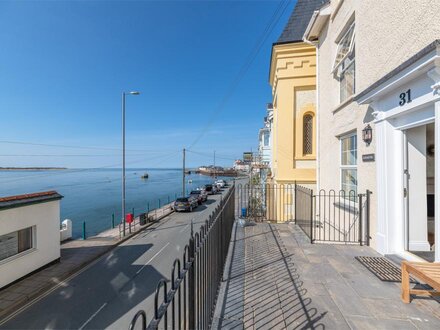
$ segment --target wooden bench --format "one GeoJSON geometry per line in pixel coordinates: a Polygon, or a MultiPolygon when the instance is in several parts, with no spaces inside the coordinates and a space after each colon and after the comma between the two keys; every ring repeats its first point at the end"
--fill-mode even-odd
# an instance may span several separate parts
{"type": "Polygon", "coordinates": [[[402,261],[401,265],[402,275],[402,299],[404,303],[410,303],[410,295],[412,294],[417,295],[440,296],[440,263],[418,262],[414,262],[402,261]],[[428,284],[435,290],[410,289],[410,275],[415,277],[422,282],[428,284]]]}

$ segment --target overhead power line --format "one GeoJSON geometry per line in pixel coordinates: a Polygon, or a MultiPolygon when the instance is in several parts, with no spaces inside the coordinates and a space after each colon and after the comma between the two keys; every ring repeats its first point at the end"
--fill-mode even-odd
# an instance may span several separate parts
{"type": "MultiPolygon", "coordinates": [[[[0,154],[0,157],[111,157],[120,156],[119,154],[0,154]]],[[[143,156],[146,154],[131,154],[127,156],[143,156]]]]}
{"type": "Polygon", "coordinates": [[[205,126],[189,147],[189,149],[196,145],[207,132],[215,120],[218,115],[222,112],[241,81],[251,66],[261,49],[267,39],[268,38],[287,8],[291,0],[281,0],[271,17],[263,32],[257,40],[254,46],[248,55],[237,75],[231,83],[226,92],[226,93],[218,105],[213,112],[211,112],[210,118],[205,126]]]}
{"type": "MultiPolygon", "coordinates": [[[[213,158],[213,154],[212,153],[202,152],[191,150],[185,150],[191,153],[209,158],[213,158]]],[[[216,158],[235,161],[237,158],[232,155],[223,155],[216,152],[216,158]]]]}
{"type": "MultiPolygon", "coordinates": [[[[119,151],[123,152],[121,148],[100,147],[92,146],[83,146],[73,145],[53,144],[37,143],[33,142],[17,141],[4,140],[0,140],[0,143],[9,144],[27,145],[40,146],[50,147],[69,148],[79,149],[100,150],[119,151]]],[[[136,152],[149,152],[153,153],[158,152],[163,152],[165,151],[162,149],[158,150],[138,149],[128,149],[125,151],[136,152]]],[[[167,152],[173,151],[175,150],[168,150],[164,152],[167,152]]]]}

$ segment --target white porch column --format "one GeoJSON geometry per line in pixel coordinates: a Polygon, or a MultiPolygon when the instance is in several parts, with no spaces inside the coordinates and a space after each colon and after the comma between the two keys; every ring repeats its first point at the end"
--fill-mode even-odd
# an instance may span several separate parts
{"type": "Polygon", "coordinates": [[[376,236],[376,250],[383,255],[389,253],[388,226],[388,219],[387,215],[388,207],[386,178],[387,180],[387,152],[386,147],[387,145],[386,122],[382,121],[375,123],[375,130],[377,135],[376,139],[381,142],[376,143],[376,149],[377,193],[377,213],[376,236]]]}
{"type": "Polygon", "coordinates": [[[435,261],[440,263],[440,101],[435,102],[435,261]]]}

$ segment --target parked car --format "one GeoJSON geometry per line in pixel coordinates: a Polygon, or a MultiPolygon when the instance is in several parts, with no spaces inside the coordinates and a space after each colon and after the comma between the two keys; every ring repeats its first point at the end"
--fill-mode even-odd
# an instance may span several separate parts
{"type": "Polygon", "coordinates": [[[195,190],[200,191],[200,194],[202,197],[204,203],[208,198],[208,194],[204,188],[203,186],[202,188],[198,188],[195,190]]]}
{"type": "Polygon", "coordinates": [[[204,199],[204,201],[207,201],[208,197],[208,195],[206,191],[206,189],[205,191],[204,189],[200,191],[203,193],[201,193],[204,199]]]}
{"type": "Polygon", "coordinates": [[[195,190],[201,191],[201,194],[203,198],[204,203],[206,200],[207,202],[208,197],[208,193],[205,188],[206,187],[200,187],[195,190]]]}
{"type": "Polygon", "coordinates": [[[204,201],[202,193],[200,190],[195,190],[190,192],[190,197],[192,197],[196,199],[198,203],[198,205],[201,205],[203,202],[204,201]]]}
{"type": "Polygon", "coordinates": [[[218,180],[216,180],[215,183],[217,186],[217,187],[221,188],[225,187],[226,183],[224,180],[220,179],[218,180]]]}
{"type": "Polygon", "coordinates": [[[198,204],[199,206],[198,199],[193,196],[188,196],[188,197],[193,205],[193,208],[197,208],[198,204]]]}
{"type": "Polygon", "coordinates": [[[177,198],[175,202],[174,203],[174,207],[173,207],[176,212],[183,211],[187,211],[192,212],[192,211],[197,205],[197,201],[192,197],[185,197],[181,198],[177,198]]]}
{"type": "Polygon", "coordinates": [[[215,189],[214,191],[214,186],[211,184],[206,184],[205,187],[205,189],[208,195],[212,195],[216,193],[215,189]]]}

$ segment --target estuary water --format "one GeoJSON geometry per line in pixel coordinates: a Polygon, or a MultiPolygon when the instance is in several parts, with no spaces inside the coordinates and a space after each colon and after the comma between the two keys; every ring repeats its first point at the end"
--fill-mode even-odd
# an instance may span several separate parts
{"type": "MultiPolygon", "coordinates": [[[[115,224],[121,219],[121,196],[122,188],[121,169],[67,169],[65,170],[35,171],[0,171],[0,197],[44,191],[55,190],[65,197],[61,201],[61,222],[65,219],[71,219],[73,223],[73,235],[75,239],[82,235],[82,223],[86,222],[88,236],[96,234],[110,228],[112,221],[112,214],[115,214],[115,224]]],[[[126,169],[126,208],[128,213],[134,208],[135,214],[147,211],[148,207],[152,210],[173,200],[182,194],[182,169],[126,169]],[[145,180],[140,177],[145,173],[149,173],[149,178],[145,180]]],[[[186,175],[186,188],[187,192],[205,184],[213,182],[211,178],[197,174],[186,175]]]]}

